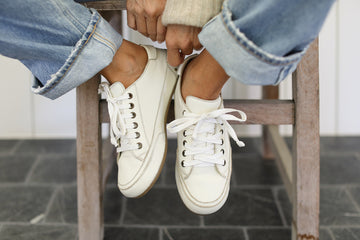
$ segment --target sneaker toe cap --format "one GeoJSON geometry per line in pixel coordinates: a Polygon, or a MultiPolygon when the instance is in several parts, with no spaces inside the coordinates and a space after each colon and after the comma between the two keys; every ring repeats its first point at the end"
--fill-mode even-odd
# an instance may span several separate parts
{"type": "Polygon", "coordinates": [[[187,192],[190,196],[191,199],[199,204],[211,205],[221,201],[222,201],[223,197],[227,195],[227,191],[228,191],[226,178],[219,175],[214,176],[214,174],[198,174],[191,176],[185,181],[187,192]]]}
{"type": "Polygon", "coordinates": [[[122,154],[121,158],[118,161],[118,184],[120,189],[125,188],[129,185],[131,185],[133,181],[135,181],[137,175],[143,163],[143,161],[142,160],[137,158],[130,153],[129,154],[125,153],[126,154],[122,154]]]}

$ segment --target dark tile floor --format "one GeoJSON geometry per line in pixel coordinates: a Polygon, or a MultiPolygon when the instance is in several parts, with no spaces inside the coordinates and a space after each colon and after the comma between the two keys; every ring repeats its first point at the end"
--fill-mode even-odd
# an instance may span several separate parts
{"type": "MultiPolygon", "coordinates": [[[[174,140],[170,140],[167,161],[159,180],[151,191],[141,199],[125,199],[116,188],[116,167],[112,173],[107,184],[105,199],[105,240],[200,240],[275,240],[290,239],[291,207],[274,162],[270,160],[263,160],[259,153],[259,138],[249,138],[244,140],[247,144],[246,148],[239,149],[233,146],[233,163],[234,167],[231,191],[226,205],[217,213],[207,216],[197,216],[186,209],[179,198],[174,181],[174,165],[176,144],[174,140]]],[[[76,169],[76,153],[75,140],[0,140],[0,240],[75,240],[77,236],[76,169]]],[[[360,137],[323,137],[321,141],[321,167],[320,240],[351,240],[360,239],[360,137]]]]}

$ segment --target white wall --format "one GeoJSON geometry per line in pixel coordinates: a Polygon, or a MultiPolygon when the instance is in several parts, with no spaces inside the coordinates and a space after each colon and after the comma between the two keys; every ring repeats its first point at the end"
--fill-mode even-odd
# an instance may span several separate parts
{"type": "Polygon", "coordinates": [[[36,95],[32,94],[30,90],[30,83],[32,76],[30,72],[18,61],[0,56],[0,80],[1,84],[0,105],[0,138],[60,138],[75,137],[76,132],[75,119],[76,108],[75,101],[75,91],[72,91],[55,101],[36,95]]]}
{"type": "MultiPolygon", "coordinates": [[[[360,86],[360,76],[358,72],[360,65],[360,32],[357,28],[360,21],[360,0],[341,0],[336,3],[330,14],[320,35],[320,130],[322,135],[360,135],[360,96],[359,92],[360,86]]],[[[0,138],[59,138],[76,137],[76,121],[75,90],[57,100],[53,101],[34,95],[30,91],[30,85],[31,73],[17,61],[0,56],[0,80],[2,84],[0,98],[0,138]]],[[[245,86],[230,79],[223,91],[225,98],[260,98],[260,87],[254,86],[245,86]]],[[[260,135],[260,126],[246,126],[239,129],[241,135],[260,135]]],[[[284,81],[281,85],[281,98],[291,98],[291,81],[284,81]]],[[[130,31],[125,33],[125,38],[134,40],[138,42],[144,42],[138,35],[130,31]]],[[[285,125],[281,130],[287,134],[291,132],[291,127],[285,125]]]]}

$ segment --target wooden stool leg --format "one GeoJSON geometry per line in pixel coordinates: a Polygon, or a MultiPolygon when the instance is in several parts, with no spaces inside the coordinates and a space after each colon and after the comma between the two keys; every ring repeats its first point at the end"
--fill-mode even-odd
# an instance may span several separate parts
{"type": "Polygon", "coordinates": [[[77,180],[78,202],[78,218],[79,240],[101,240],[103,237],[103,207],[102,198],[103,194],[101,155],[101,128],[99,116],[99,96],[97,91],[101,76],[97,75],[77,88],[77,180]]]}
{"type": "MultiPolygon", "coordinates": [[[[266,127],[268,126],[264,125],[262,127],[262,152],[263,158],[268,159],[273,159],[275,158],[274,154],[271,150],[270,143],[270,136],[268,136],[268,132],[266,129],[266,127]]],[[[279,97],[279,87],[277,86],[265,86],[263,87],[262,88],[262,99],[278,99],[279,97]]]]}
{"type": "Polygon", "coordinates": [[[319,240],[319,207],[320,173],[320,154],[319,131],[319,82],[318,59],[318,40],[315,40],[302,60],[293,76],[293,93],[295,104],[295,123],[293,127],[293,207],[292,240],[319,240]]]}

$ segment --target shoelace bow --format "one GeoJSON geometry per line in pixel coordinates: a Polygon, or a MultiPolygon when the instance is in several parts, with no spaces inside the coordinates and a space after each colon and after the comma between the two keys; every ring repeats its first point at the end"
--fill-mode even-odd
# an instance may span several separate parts
{"type": "Polygon", "coordinates": [[[104,92],[108,105],[108,110],[110,118],[110,133],[111,143],[117,148],[117,152],[121,152],[125,151],[134,150],[139,148],[138,144],[132,142],[132,140],[138,137],[138,134],[132,130],[136,128],[136,124],[128,120],[134,117],[130,110],[133,107],[129,101],[132,97],[129,93],[125,93],[122,95],[117,97],[113,97],[110,91],[109,84],[105,82],[100,84],[99,89],[99,94],[104,92]]]}
{"type": "Polygon", "coordinates": [[[186,155],[192,155],[193,159],[191,160],[183,161],[182,166],[214,166],[215,164],[224,165],[225,163],[221,152],[215,153],[215,144],[221,145],[223,144],[222,133],[215,133],[215,128],[216,124],[222,124],[225,131],[232,137],[240,148],[246,145],[238,139],[235,131],[228,122],[229,121],[245,122],[247,118],[246,114],[239,110],[227,108],[229,109],[221,109],[203,114],[197,114],[184,111],[184,117],[175,120],[168,124],[167,129],[172,133],[176,133],[185,130],[187,136],[190,135],[192,140],[191,143],[185,145],[186,155]],[[236,112],[240,114],[240,118],[234,116],[230,114],[232,112],[236,112]]]}

